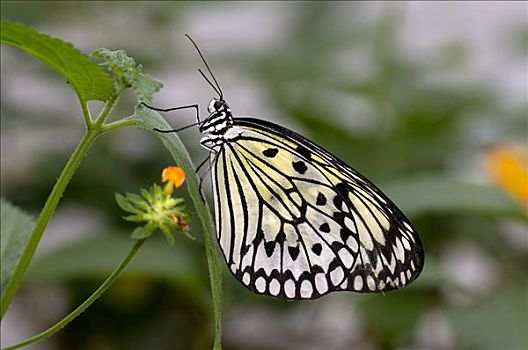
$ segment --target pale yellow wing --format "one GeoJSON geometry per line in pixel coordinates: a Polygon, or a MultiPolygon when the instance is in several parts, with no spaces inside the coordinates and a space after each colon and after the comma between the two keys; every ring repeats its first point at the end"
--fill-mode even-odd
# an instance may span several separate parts
{"type": "Polygon", "coordinates": [[[236,119],[235,125],[228,135],[222,151],[214,156],[213,177],[217,232],[219,242],[231,272],[245,285],[254,292],[287,299],[313,299],[333,291],[348,290],[359,292],[381,292],[406,286],[418,276],[423,266],[423,247],[413,227],[396,206],[379,190],[365,178],[323,149],[290,130],[257,119],[236,119]]]}

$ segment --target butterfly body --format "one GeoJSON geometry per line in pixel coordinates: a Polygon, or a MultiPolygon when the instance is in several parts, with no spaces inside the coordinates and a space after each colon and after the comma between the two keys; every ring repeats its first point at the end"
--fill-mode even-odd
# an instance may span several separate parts
{"type": "Polygon", "coordinates": [[[225,101],[214,98],[208,106],[209,116],[199,127],[204,136],[200,143],[211,152],[212,176],[217,238],[227,264],[234,276],[253,292],[284,299],[314,299],[334,291],[348,290],[367,293],[382,292],[406,286],[420,274],[424,260],[422,244],[412,225],[390,199],[359,173],[330,153],[297,133],[275,124],[259,119],[234,117],[225,101]]]}

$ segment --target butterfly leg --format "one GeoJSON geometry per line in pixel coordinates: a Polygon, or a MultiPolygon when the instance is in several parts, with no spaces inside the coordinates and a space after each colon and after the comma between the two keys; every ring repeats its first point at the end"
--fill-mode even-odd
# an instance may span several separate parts
{"type": "Polygon", "coordinates": [[[198,173],[200,170],[206,163],[209,158],[210,157],[206,157],[199,165],[196,169],[195,172],[196,173],[198,173]]]}
{"type": "Polygon", "coordinates": [[[155,128],[153,129],[156,131],[166,133],[181,131],[182,130],[192,126],[201,124],[201,122],[199,116],[199,108],[198,104],[187,105],[169,108],[164,109],[151,106],[143,102],[142,102],[138,105],[148,108],[148,109],[160,112],[171,112],[171,111],[187,109],[191,108],[195,109],[197,123],[188,126],[183,128],[172,130],[163,130],[155,128]]]}
{"type": "MultiPolygon", "coordinates": [[[[203,175],[199,176],[199,192],[201,197],[205,204],[205,198],[202,191],[203,180],[208,171],[206,171],[203,175]]],[[[207,162],[209,158],[210,157],[206,157],[198,166],[195,171],[196,174],[198,174],[200,170],[207,162]]]]}
{"type": "Polygon", "coordinates": [[[199,192],[203,202],[206,203],[205,197],[203,193],[203,182],[205,175],[205,174],[202,176],[200,176],[199,181],[199,192]]]}
{"type": "Polygon", "coordinates": [[[205,164],[208,164],[208,166],[204,173],[200,176],[199,187],[199,191],[205,204],[205,198],[203,195],[202,191],[203,181],[205,177],[209,174],[210,174],[213,164],[215,164],[217,160],[220,153],[218,152],[213,151],[214,156],[215,155],[213,160],[209,163],[207,163],[207,158],[201,163],[197,169],[197,170],[205,164]]]}

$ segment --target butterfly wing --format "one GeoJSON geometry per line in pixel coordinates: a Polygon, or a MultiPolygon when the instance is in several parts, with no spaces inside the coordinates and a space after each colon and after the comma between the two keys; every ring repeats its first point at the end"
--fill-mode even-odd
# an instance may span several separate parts
{"type": "Polygon", "coordinates": [[[327,151],[293,131],[259,119],[238,118],[226,136],[226,142],[221,151],[213,156],[213,184],[215,203],[217,237],[229,268],[236,278],[255,293],[287,299],[314,299],[333,291],[348,290],[359,292],[382,292],[406,286],[420,274],[424,263],[423,249],[419,238],[411,224],[391,201],[368,180],[327,151]]]}

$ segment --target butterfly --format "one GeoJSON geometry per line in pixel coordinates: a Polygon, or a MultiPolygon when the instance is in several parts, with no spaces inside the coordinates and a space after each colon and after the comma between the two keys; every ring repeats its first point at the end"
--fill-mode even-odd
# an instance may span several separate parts
{"type": "MultiPolygon", "coordinates": [[[[215,211],[216,236],[227,265],[234,277],[253,292],[282,299],[315,299],[332,292],[349,291],[364,293],[385,292],[407,286],[419,276],[424,264],[424,250],[418,234],[411,223],[391,200],[369,180],[328,151],[294,131],[262,119],[235,117],[226,101],[220,86],[195,42],[187,36],[199,53],[215,84],[199,69],[201,74],[219,95],[210,101],[207,118],[200,122],[197,104],[169,109],[152,109],[166,111],[192,107],[196,109],[199,131],[204,135],[200,142],[210,153],[211,176],[215,211]]],[[[157,130],[163,132],[173,132],[182,130],[157,130]]]]}

